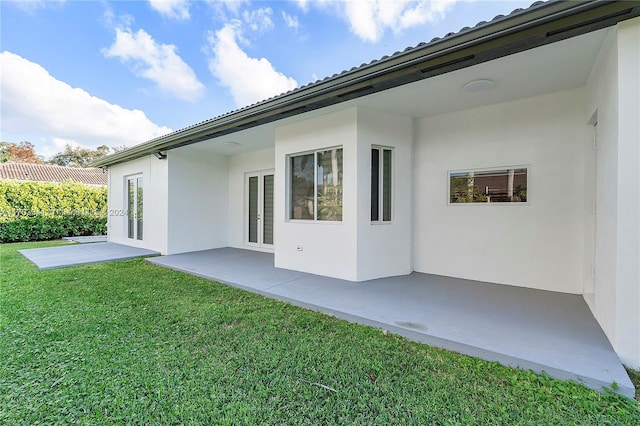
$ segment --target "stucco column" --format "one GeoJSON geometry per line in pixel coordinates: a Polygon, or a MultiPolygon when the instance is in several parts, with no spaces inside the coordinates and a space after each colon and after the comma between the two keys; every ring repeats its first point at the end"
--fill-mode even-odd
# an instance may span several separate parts
{"type": "Polygon", "coordinates": [[[618,24],[618,183],[617,210],[617,254],[616,311],[615,315],[616,333],[616,350],[624,364],[634,368],[640,368],[640,144],[640,17],[618,24]]]}

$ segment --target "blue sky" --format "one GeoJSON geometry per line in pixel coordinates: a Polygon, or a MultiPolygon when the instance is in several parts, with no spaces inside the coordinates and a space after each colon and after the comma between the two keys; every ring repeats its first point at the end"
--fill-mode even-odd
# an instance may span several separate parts
{"type": "Polygon", "coordinates": [[[531,1],[446,0],[404,1],[397,0],[369,1],[193,1],[183,0],[121,1],[25,0],[17,2],[2,0],[0,4],[1,52],[1,139],[10,142],[32,141],[39,154],[48,157],[64,149],[65,143],[93,148],[103,144],[111,146],[133,145],[247,105],[431,39],[530,5],[531,1]]]}

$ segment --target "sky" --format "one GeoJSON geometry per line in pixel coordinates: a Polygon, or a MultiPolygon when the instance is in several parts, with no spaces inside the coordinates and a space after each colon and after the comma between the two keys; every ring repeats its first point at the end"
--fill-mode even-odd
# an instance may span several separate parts
{"type": "Polygon", "coordinates": [[[101,145],[115,147],[132,146],[285,92],[337,73],[460,29],[530,5],[533,1],[453,0],[250,1],[244,0],[208,1],[170,0],[126,1],[34,0],[0,1],[0,138],[6,142],[32,141],[38,154],[48,158],[70,145],[94,149],[101,145]]]}

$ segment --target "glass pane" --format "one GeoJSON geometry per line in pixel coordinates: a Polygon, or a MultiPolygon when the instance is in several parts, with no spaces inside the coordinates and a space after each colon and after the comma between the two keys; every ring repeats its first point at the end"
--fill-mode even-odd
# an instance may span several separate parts
{"type": "Polygon", "coordinates": [[[493,170],[460,172],[450,173],[450,203],[492,203],[515,202],[527,202],[527,168],[515,169],[493,170]]]}
{"type": "Polygon", "coordinates": [[[128,218],[128,228],[127,226],[128,234],[128,238],[134,238],[134,234],[135,208],[135,184],[134,179],[127,179],[127,194],[128,204],[127,208],[128,218]]]}
{"type": "Polygon", "coordinates": [[[392,150],[384,150],[383,155],[383,179],[382,183],[383,189],[383,221],[391,221],[392,195],[392,184],[391,180],[392,172],[392,156],[391,158],[392,150]]]}
{"type": "Polygon", "coordinates": [[[317,152],[317,220],[342,221],[342,175],[343,173],[342,148],[333,149],[317,152]]]}
{"type": "Polygon", "coordinates": [[[380,167],[379,160],[379,149],[373,148],[371,151],[371,221],[379,221],[379,171],[380,167]]]}
{"type": "Polygon", "coordinates": [[[307,154],[290,158],[290,174],[291,178],[290,187],[290,219],[314,219],[314,154],[307,154]]]}
{"type": "Polygon", "coordinates": [[[258,243],[258,225],[257,221],[258,207],[258,176],[254,176],[249,178],[248,199],[248,210],[249,208],[248,217],[248,241],[252,243],[258,243]]]}
{"type": "Polygon", "coordinates": [[[263,181],[263,221],[263,244],[273,244],[273,201],[274,175],[265,175],[263,181]]]}
{"type": "Polygon", "coordinates": [[[136,214],[137,222],[137,239],[142,241],[143,237],[143,177],[139,177],[137,180],[137,210],[136,214]]]}

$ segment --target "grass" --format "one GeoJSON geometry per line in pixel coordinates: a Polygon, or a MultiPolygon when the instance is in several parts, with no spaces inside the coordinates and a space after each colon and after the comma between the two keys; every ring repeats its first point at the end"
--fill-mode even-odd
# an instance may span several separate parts
{"type": "Polygon", "coordinates": [[[640,401],[640,371],[627,368],[627,372],[636,390],[635,400],[636,399],[639,403],[640,401]]]}
{"type": "Polygon", "coordinates": [[[39,271],[18,253],[18,249],[48,246],[56,243],[5,244],[0,250],[1,285],[0,300],[0,424],[387,424],[484,424],[640,424],[640,405],[636,401],[609,393],[601,394],[574,383],[564,382],[419,344],[370,328],[346,322],[206,280],[158,267],[139,259],[45,271],[39,271]]]}

